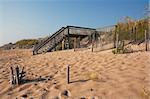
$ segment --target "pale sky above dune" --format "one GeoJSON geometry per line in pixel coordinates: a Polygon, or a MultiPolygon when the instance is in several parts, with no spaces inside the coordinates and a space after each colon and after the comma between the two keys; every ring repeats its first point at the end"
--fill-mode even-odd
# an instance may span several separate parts
{"type": "Polygon", "coordinates": [[[125,16],[129,16],[135,19],[138,19],[143,17],[144,15],[144,11],[145,7],[148,3],[148,0],[1,0],[0,3],[0,46],[6,43],[13,42],[14,42],[21,39],[30,38],[37,38],[47,36],[56,31],[63,26],[69,25],[73,25],[89,27],[96,28],[114,24],[123,17],[125,16]]]}

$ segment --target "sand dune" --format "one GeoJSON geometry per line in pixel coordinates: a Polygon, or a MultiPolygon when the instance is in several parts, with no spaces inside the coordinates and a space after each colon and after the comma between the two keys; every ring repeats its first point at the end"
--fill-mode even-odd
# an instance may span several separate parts
{"type": "Polygon", "coordinates": [[[77,51],[75,52],[72,50],[53,52],[49,53],[32,56],[31,50],[12,50],[8,51],[0,51],[0,95],[1,99],[14,99],[18,98],[27,97],[27,99],[58,99],[57,97],[61,97],[60,99],[81,99],[81,97],[85,97],[85,99],[149,99],[148,96],[150,96],[150,56],[149,52],[139,52],[124,54],[118,54],[116,55],[112,54],[111,50],[98,52],[92,52],[87,50],[83,51],[77,51]],[[25,79],[31,80],[30,81],[18,86],[11,86],[9,82],[9,67],[18,65],[21,67],[25,67],[26,75],[25,79]],[[70,77],[71,83],[67,85],[66,76],[66,67],[68,64],[71,66],[70,77]],[[63,95],[64,89],[69,93],[67,98],[63,95]],[[41,78],[41,80],[38,79],[41,78]]]}

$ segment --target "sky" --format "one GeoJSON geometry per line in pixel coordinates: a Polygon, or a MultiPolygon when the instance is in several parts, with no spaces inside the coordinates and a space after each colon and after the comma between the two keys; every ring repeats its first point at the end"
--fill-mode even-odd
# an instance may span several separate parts
{"type": "Polygon", "coordinates": [[[14,43],[18,40],[32,38],[39,38],[49,36],[63,26],[72,25],[85,27],[98,28],[115,24],[124,17],[126,16],[130,16],[134,19],[139,19],[143,17],[144,15],[146,5],[149,4],[149,0],[0,0],[0,46],[4,44],[12,42],[14,43]]]}

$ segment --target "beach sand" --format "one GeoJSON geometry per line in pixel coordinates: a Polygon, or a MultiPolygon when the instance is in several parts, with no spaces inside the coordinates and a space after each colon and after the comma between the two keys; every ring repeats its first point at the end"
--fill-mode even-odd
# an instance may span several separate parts
{"type": "Polygon", "coordinates": [[[14,49],[16,50],[0,51],[0,99],[22,99],[22,97],[27,97],[27,99],[81,99],[81,97],[85,97],[85,99],[150,99],[150,52],[137,52],[125,54],[113,54],[111,50],[96,52],[92,52],[88,50],[80,51],[67,50],[63,51],[52,52],[43,54],[35,55],[33,56],[31,50],[20,50],[14,49]],[[29,81],[17,86],[11,86],[9,81],[10,75],[10,66],[16,66],[17,64],[20,68],[25,67],[26,77],[23,79],[27,79],[31,81],[29,81]],[[68,64],[70,67],[70,82],[71,83],[67,84],[67,76],[66,78],[67,68],[68,64]],[[67,90],[67,94],[65,93],[67,90]]]}

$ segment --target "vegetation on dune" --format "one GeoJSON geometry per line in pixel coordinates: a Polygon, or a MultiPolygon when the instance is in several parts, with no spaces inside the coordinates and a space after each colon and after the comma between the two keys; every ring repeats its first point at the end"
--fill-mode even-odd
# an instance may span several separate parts
{"type": "Polygon", "coordinates": [[[148,19],[146,18],[138,20],[134,20],[129,17],[125,17],[124,19],[117,23],[115,30],[119,35],[119,39],[122,40],[129,40],[136,41],[140,41],[144,40],[145,34],[145,30],[149,31],[148,30],[148,19]]]}
{"type": "Polygon", "coordinates": [[[15,43],[17,47],[26,47],[24,46],[29,47],[30,47],[39,43],[40,42],[36,39],[26,39],[18,41],[15,43]]]}
{"type": "Polygon", "coordinates": [[[133,51],[129,48],[124,48],[124,44],[127,44],[129,41],[129,43],[140,44],[144,42],[145,42],[145,36],[148,40],[149,35],[148,30],[148,23],[149,17],[138,20],[133,20],[133,19],[129,17],[125,17],[125,18],[116,24],[114,31],[114,39],[117,45],[116,44],[117,48],[113,49],[112,52],[113,53],[115,54],[120,53],[131,52],[133,51]],[[123,46],[122,44],[123,42],[123,46]]]}

